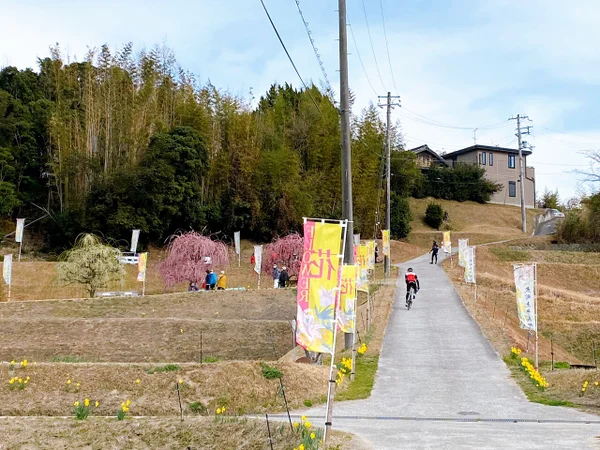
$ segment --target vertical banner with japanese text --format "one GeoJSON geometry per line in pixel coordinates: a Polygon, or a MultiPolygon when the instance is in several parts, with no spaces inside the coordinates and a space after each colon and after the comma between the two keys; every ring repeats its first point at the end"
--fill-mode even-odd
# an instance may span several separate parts
{"type": "Polygon", "coordinates": [[[382,230],[382,238],[383,244],[382,242],[383,250],[383,255],[388,257],[391,255],[390,246],[390,230],[382,230]]]}
{"type": "Polygon", "coordinates": [[[353,237],[353,241],[355,246],[356,246],[360,245],[360,234],[354,234],[353,237]]]}
{"type": "Polygon", "coordinates": [[[533,331],[537,331],[537,321],[535,315],[536,306],[535,302],[537,301],[535,294],[535,265],[521,265],[514,267],[514,277],[516,289],[516,294],[518,313],[520,328],[533,331]]]}
{"type": "Polygon", "coordinates": [[[357,295],[357,282],[359,270],[358,265],[344,265],[342,268],[342,280],[340,290],[340,300],[338,310],[338,322],[339,330],[345,333],[353,333],[356,319],[355,302],[357,295]]]}
{"type": "Polygon", "coordinates": [[[235,253],[238,255],[240,255],[241,248],[240,243],[240,231],[236,231],[235,233],[234,231],[234,237],[235,253]]]}
{"type": "Polygon", "coordinates": [[[367,241],[368,253],[368,269],[370,270],[374,270],[375,268],[375,241],[367,241]]]}
{"type": "Polygon", "coordinates": [[[297,343],[308,351],[333,354],[334,348],[335,314],[336,305],[339,297],[341,278],[341,256],[345,225],[341,223],[334,223],[316,222],[307,220],[304,225],[304,238],[303,251],[300,270],[298,277],[297,300],[297,343]]]}
{"type": "Polygon", "coordinates": [[[464,267],[465,267],[465,252],[468,246],[469,239],[459,239],[458,242],[458,262],[459,266],[464,267]]]}
{"type": "Polygon", "coordinates": [[[369,281],[368,272],[368,245],[358,245],[357,249],[355,262],[359,265],[359,274],[358,278],[357,289],[362,292],[368,292],[368,279],[369,281]]]}
{"type": "Polygon", "coordinates": [[[138,229],[134,229],[133,231],[132,229],[132,234],[130,252],[135,253],[136,253],[140,234],[140,230],[138,229]]]}
{"type": "Polygon", "coordinates": [[[255,262],[254,271],[258,274],[260,274],[262,265],[262,259],[263,245],[255,245],[254,248],[254,252],[255,262]]]}
{"type": "Polygon", "coordinates": [[[25,219],[23,218],[18,218],[17,220],[15,234],[15,242],[20,243],[22,242],[23,238],[24,225],[25,219]]]}
{"type": "Polygon", "coordinates": [[[444,231],[443,234],[442,248],[445,253],[451,253],[451,236],[450,231],[444,231]]]}
{"type": "Polygon", "coordinates": [[[137,281],[140,282],[145,282],[146,280],[147,260],[148,254],[149,253],[145,252],[139,254],[138,265],[138,272],[137,281]]]}
{"type": "Polygon", "coordinates": [[[8,255],[4,255],[3,264],[3,278],[6,284],[9,285],[11,284],[12,274],[12,254],[6,254],[8,255]]]}
{"type": "Polygon", "coordinates": [[[471,283],[476,284],[476,274],[475,247],[469,246],[465,251],[465,255],[464,260],[465,264],[464,281],[467,283],[471,283]]]}

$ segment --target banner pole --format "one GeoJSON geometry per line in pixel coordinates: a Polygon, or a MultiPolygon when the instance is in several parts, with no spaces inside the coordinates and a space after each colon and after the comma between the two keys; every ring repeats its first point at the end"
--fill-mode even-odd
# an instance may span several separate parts
{"type": "Polygon", "coordinates": [[[357,348],[356,344],[357,330],[357,315],[358,301],[357,303],[358,291],[354,300],[354,309],[355,313],[354,328],[352,348],[352,354],[351,373],[350,380],[354,382],[356,370],[356,364],[357,348]]]}
{"type": "Polygon", "coordinates": [[[370,332],[371,324],[371,299],[370,290],[370,286],[368,283],[367,288],[367,332],[370,332]]]}
{"type": "Polygon", "coordinates": [[[22,240],[21,238],[20,247],[19,245],[19,250],[18,261],[21,262],[22,245],[22,240]]]}
{"type": "MultiPolygon", "coordinates": [[[[325,428],[323,440],[324,446],[327,446],[329,436],[332,426],[332,420],[333,406],[335,391],[335,386],[336,382],[334,377],[335,355],[337,336],[337,320],[337,304],[334,304],[334,321],[333,326],[334,330],[332,351],[331,356],[330,370],[328,388],[328,392],[325,423],[325,428]]],[[[336,299],[336,303],[341,295],[341,291],[340,287],[342,279],[341,275],[343,266],[348,228],[348,221],[344,221],[342,225],[342,250],[338,272],[338,285],[336,299]]]]}
{"type": "Polygon", "coordinates": [[[535,311],[536,327],[536,331],[535,354],[535,367],[537,368],[539,367],[538,362],[539,364],[538,356],[539,358],[538,351],[538,282],[537,263],[534,263],[534,269],[535,291],[535,311]]]}

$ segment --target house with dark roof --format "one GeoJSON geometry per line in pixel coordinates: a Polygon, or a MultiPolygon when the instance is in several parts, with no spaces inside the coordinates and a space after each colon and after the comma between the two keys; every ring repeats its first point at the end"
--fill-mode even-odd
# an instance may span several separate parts
{"type": "Polygon", "coordinates": [[[449,166],[448,162],[444,158],[428,147],[428,145],[423,145],[410,150],[408,150],[416,154],[417,159],[417,163],[421,168],[423,170],[427,170],[433,165],[438,165],[449,166]]]}
{"type": "MultiPolygon", "coordinates": [[[[485,169],[485,175],[488,180],[501,184],[503,188],[492,196],[490,203],[509,205],[520,205],[521,200],[520,191],[520,171],[518,149],[481,145],[474,145],[457,151],[443,155],[444,160],[452,167],[459,163],[476,164],[485,169]]],[[[535,192],[535,168],[527,166],[527,157],[533,153],[529,150],[523,150],[523,164],[525,168],[524,193],[526,208],[534,208],[536,203],[535,192]]]]}

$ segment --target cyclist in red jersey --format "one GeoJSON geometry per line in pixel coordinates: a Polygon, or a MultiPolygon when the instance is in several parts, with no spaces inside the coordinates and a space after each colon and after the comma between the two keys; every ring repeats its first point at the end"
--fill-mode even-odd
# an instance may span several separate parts
{"type": "Polygon", "coordinates": [[[409,295],[410,291],[410,288],[413,287],[415,291],[415,294],[419,291],[420,287],[418,278],[416,274],[417,273],[414,273],[412,268],[408,268],[408,270],[406,274],[405,275],[405,280],[407,288],[406,299],[407,304],[408,302],[409,295]]]}

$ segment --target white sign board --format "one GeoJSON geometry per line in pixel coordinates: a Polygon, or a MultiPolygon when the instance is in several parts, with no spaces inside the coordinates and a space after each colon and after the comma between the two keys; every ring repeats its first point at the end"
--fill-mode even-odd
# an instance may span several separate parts
{"type": "Polygon", "coordinates": [[[240,255],[241,250],[240,239],[240,231],[236,231],[238,232],[234,232],[234,240],[235,250],[236,254],[240,255]]]}
{"type": "Polygon", "coordinates": [[[9,285],[11,284],[12,270],[12,254],[7,254],[9,255],[4,255],[3,264],[3,278],[6,284],[9,285]]]}
{"type": "Polygon", "coordinates": [[[140,231],[139,229],[134,229],[132,232],[131,245],[130,252],[135,253],[136,253],[138,243],[139,239],[140,231]]]}
{"type": "Polygon", "coordinates": [[[459,266],[464,267],[465,267],[465,252],[468,246],[468,239],[459,239],[458,242],[458,262],[459,266]]]}
{"type": "Polygon", "coordinates": [[[22,242],[23,236],[24,225],[25,219],[22,218],[17,220],[15,235],[15,242],[20,243],[22,242]]]}
{"type": "Polygon", "coordinates": [[[516,295],[520,328],[533,331],[537,331],[536,309],[535,282],[535,265],[514,266],[514,277],[516,289],[516,295]]]}
{"type": "Polygon", "coordinates": [[[254,271],[260,275],[262,263],[262,254],[263,246],[261,245],[255,245],[254,248],[255,264],[254,271]]]}
{"type": "Polygon", "coordinates": [[[464,281],[467,283],[476,283],[476,266],[475,251],[475,247],[468,247],[465,251],[465,256],[464,258],[465,262],[465,266],[464,281]]]}

